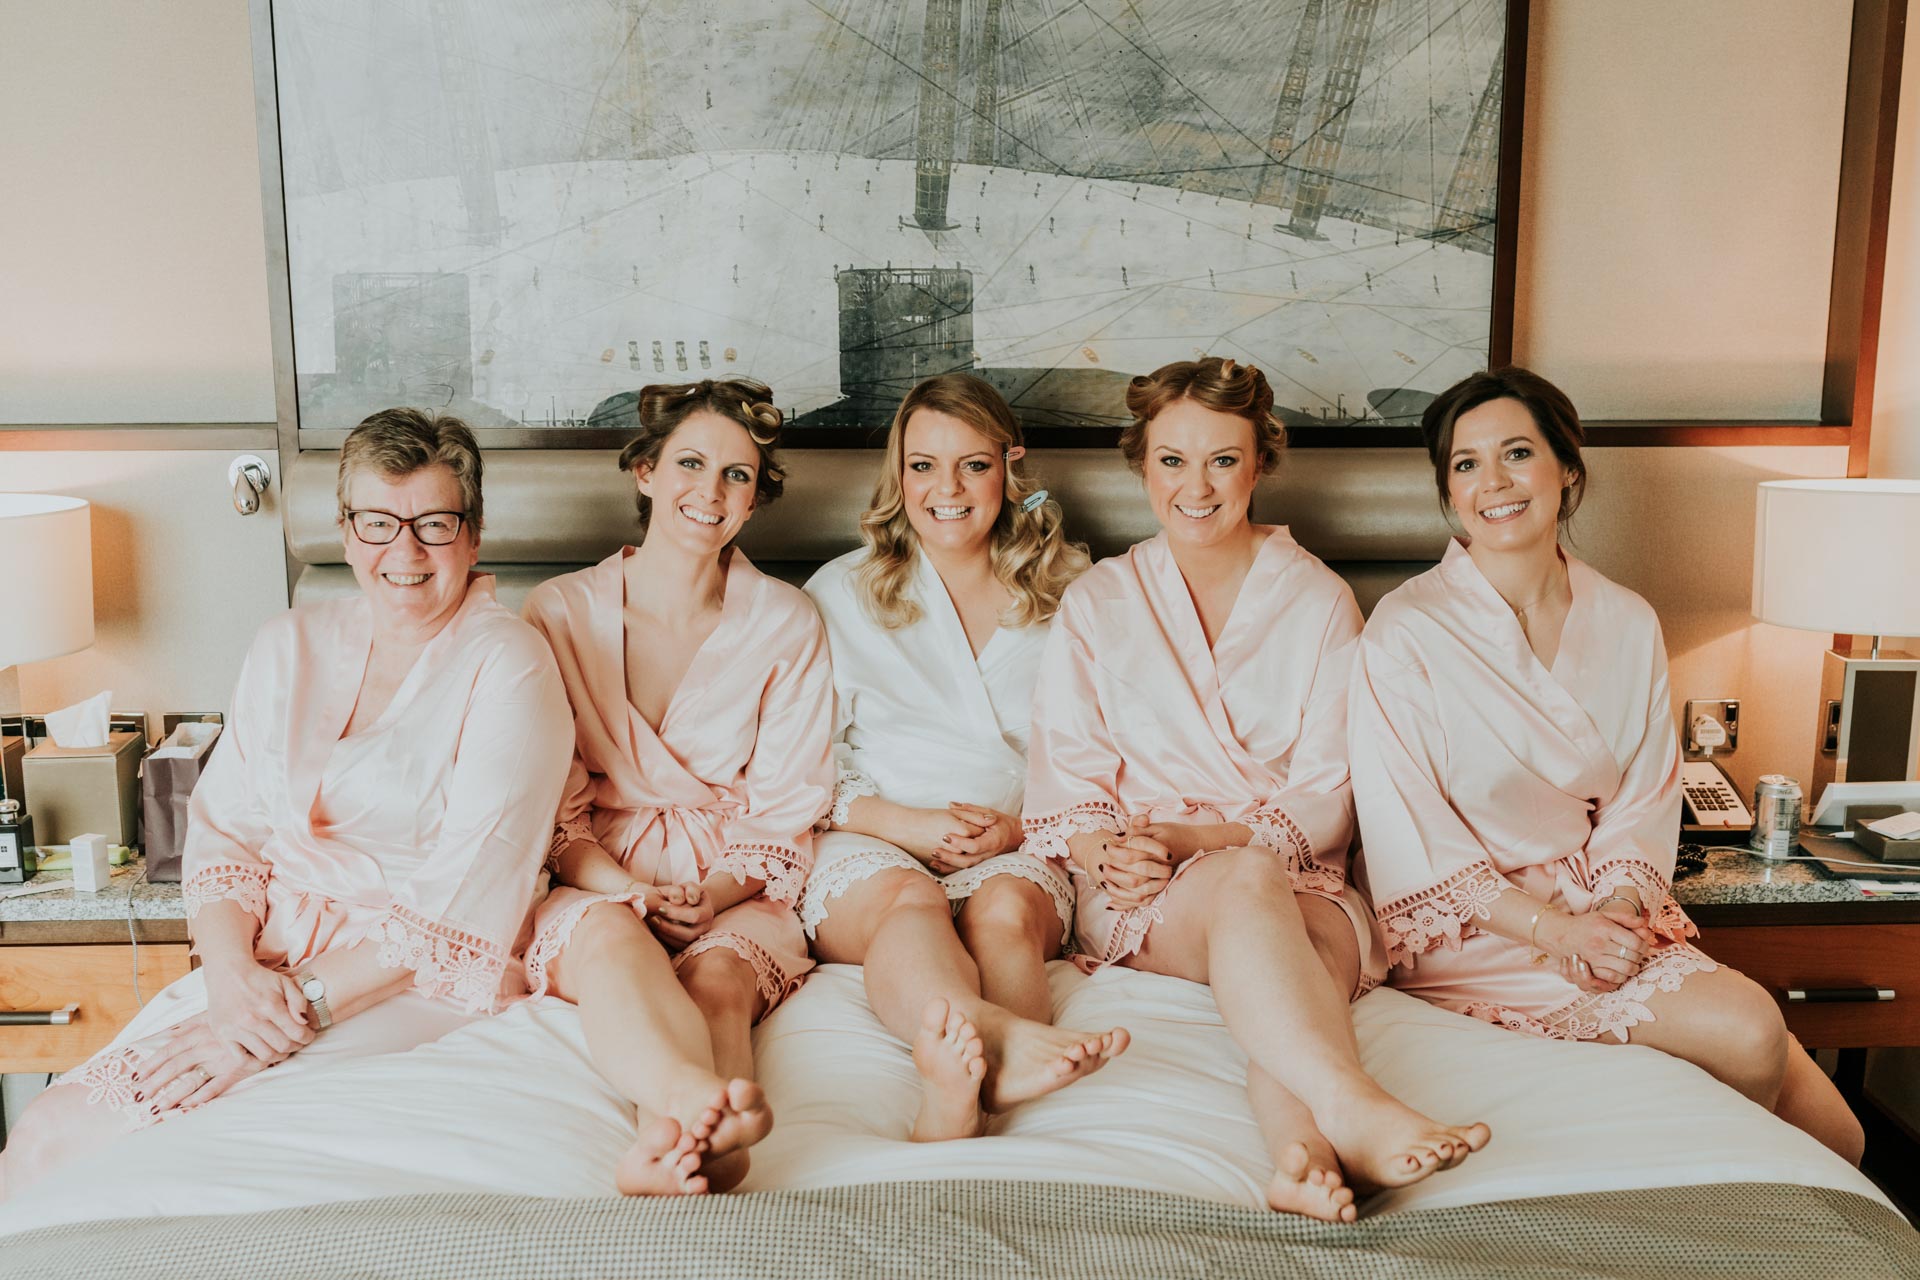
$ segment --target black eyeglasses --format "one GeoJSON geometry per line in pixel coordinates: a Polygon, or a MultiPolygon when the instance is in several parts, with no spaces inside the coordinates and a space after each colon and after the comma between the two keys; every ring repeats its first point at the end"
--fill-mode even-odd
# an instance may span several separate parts
{"type": "Polygon", "coordinates": [[[437,546],[450,544],[458,537],[465,517],[463,512],[443,511],[423,513],[410,518],[379,510],[358,510],[345,513],[355,536],[364,543],[375,545],[391,544],[403,528],[411,528],[415,539],[423,545],[437,546]]]}

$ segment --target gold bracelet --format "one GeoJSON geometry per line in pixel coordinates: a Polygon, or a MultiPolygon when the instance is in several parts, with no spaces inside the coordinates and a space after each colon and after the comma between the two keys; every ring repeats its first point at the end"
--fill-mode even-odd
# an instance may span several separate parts
{"type": "Polygon", "coordinates": [[[1600,913],[1609,902],[1618,901],[1626,904],[1638,915],[1644,914],[1643,909],[1631,899],[1620,893],[1614,893],[1598,901],[1591,909],[1595,913],[1600,913]]]}
{"type": "Polygon", "coordinates": [[[1547,904],[1536,909],[1530,922],[1528,946],[1531,953],[1530,962],[1537,966],[1545,965],[1549,959],[1549,955],[1537,946],[1537,926],[1544,915],[1561,909],[1551,904],[1547,904]]]}

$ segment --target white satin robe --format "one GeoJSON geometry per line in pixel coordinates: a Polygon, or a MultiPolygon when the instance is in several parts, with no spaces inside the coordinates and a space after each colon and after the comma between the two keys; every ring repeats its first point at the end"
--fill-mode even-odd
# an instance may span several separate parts
{"type": "MultiPolygon", "coordinates": [[[[812,964],[795,908],[812,863],[812,827],[828,810],[834,777],[831,747],[832,683],[825,632],[803,593],[758,571],[737,548],[729,553],[721,616],[676,688],[657,733],[628,700],[625,664],[625,560],[635,549],[628,546],[592,567],[549,580],[530,592],[523,614],[552,647],[574,713],[576,736],[565,793],[553,821],[553,849],[583,837],[596,840],[640,883],[662,885],[697,881],[718,872],[765,881],[765,891],[718,914],[708,932],[678,954],[676,965],[717,946],[731,949],[751,965],[768,1010],[794,989],[812,964]]],[[[632,894],[601,895],[557,884],[536,912],[534,941],[527,954],[528,978],[537,995],[548,988],[548,969],[585,911],[598,902],[633,902],[632,894]]]]}
{"type": "Polygon", "coordinates": [[[1392,984],[1442,1006],[1535,1035],[1584,1040],[1610,1035],[1624,1042],[1630,1027],[1653,1018],[1644,1001],[1714,963],[1683,939],[1696,931],[1669,894],[1680,821],[1680,758],[1671,717],[1666,657],[1657,616],[1642,598],[1566,555],[1573,599],[1551,670],[1537,660],[1516,617],[1457,541],[1439,565],[1393,591],[1376,607],[1359,647],[1351,703],[1352,772],[1368,874],[1390,950],[1392,984]],[[1663,941],[1638,975],[1613,993],[1584,994],[1551,966],[1533,965],[1528,946],[1480,929],[1490,904],[1510,886],[1578,913],[1620,888],[1634,887],[1663,941]]]}
{"type": "MultiPolygon", "coordinates": [[[[378,939],[381,964],[413,971],[412,993],[469,1013],[492,1012],[527,992],[517,958],[551,833],[550,814],[565,781],[572,726],[560,677],[542,639],[495,599],[492,575],[473,575],[459,611],[424,649],[376,722],[343,738],[360,693],[373,641],[372,609],[360,597],[300,606],[265,623],[246,656],[224,730],[192,795],[183,856],[183,894],[190,919],[211,902],[231,899],[260,920],[254,954],[263,965],[291,974],[324,953],[378,939]]],[[[139,1125],[159,1119],[134,1103],[128,1073],[174,1026],[206,1010],[204,991],[195,972],[158,994],[116,1042],[60,1080],[89,1086],[93,1102],[118,1107],[139,1125]]],[[[353,1035],[354,1019],[327,1033],[330,1050],[353,1035]]],[[[448,1020],[422,1018],[427,1039],[448,1029],[448,1020]]],[[[368,1051],[412,1048],[389,1039],[368,1051]]]]}
{"type": "Polygon", "coordinates": [[[1122,912],[1070,862],[1067,841],[1076,832],[1123,831],[1127,818],[1144,813],[1155,821],[1244,824],[1285,865],[1297,891],[1338,902],[1354,925],[1362,963],[1357,993],[1375,986],[1385,972],[1369,903],[1348,881],[1348,853],[1354,830],[1346,760],[1346,685],[1361,616],[1346,582],[1298,545],[1283,526],[1268,529],[1226,624],[1210,651],[1197,611],[1163,533],[1097,565],[1068,588],[1045,655],[1036,693],[1025,812],[1026,850],[1070,868],[1077,892],[1077,944],[1084,969],[1114,963],[1140,950],[1194,858],[1181,865],[1159,900],[1122,912]]]}
{"type": "MultiPolygon", "coordinates": [[[[1050,623],[997,630],[976,658],[944,584],[928,558],[916,552],[907,594],[921,609],[919,620],[895,630],[882,626],[868,610],[855,576],[867,553],[864,548],[838,558],[817,571],[806,587],[826,626],[834,665],[836,782],[831,821],[844,824],[852,800],[874,794],[902,806],[943,809],[956,800],[1020,816],[1026,783],[1029,719],[1034,686],[1050,623]]],[[[815,935],[836,896],[883,869],[898,868],[933,876],[925,864],[886,840],[850,831],[830,830],[815,838],[815,863],[799,913],[810,937],[815,935]]],[[[1057,865],[1015,850],[939,878],[956,911],[987,879],[1012,874],[1045,890],[1060,918],[1063,942],[1071,932],[1073,907],[1071,885],[1057,865]]]]}

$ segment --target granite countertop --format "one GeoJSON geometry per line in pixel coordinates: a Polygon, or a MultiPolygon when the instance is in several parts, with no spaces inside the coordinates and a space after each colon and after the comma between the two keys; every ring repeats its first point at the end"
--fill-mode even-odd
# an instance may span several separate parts
{"type": "MultiPolygon", "coordinates": [[[[96,894],[77,893],[69,887],[22,897],[0,898],[0,923],[17,921],[140,920],[185,920],[186,911],[179,883],[147,883],[144,858],[136,858],[124,868],[117,868],[110,886],[96,894]]],[[[70,885],[72,877],[68,870],[41,871],[26,883],[29,888],[52,882],[70,885]]],[[[22,886],[0,885],[0,894],[22,886]]]]}
{"type": "Polygon", "coordinates": [[[1673,896],[1683,907],[1760,904],[1920,902],[1920,895],[1888,894],[1869,897],[1857,882],[1831,873],[1811,859],[1788,862],[1767,861],[1748,853],[1742,846],[1709,848],[1707,868],[1674,883],[1673,896]]]}

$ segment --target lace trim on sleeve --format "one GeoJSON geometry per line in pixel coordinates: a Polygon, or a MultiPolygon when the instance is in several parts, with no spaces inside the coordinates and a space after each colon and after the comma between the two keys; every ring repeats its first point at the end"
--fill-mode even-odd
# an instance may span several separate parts
{"type": "Polygon", "coordinates": [[[545,866],[549,872],[557,872],[559,855],[574,842],[595,842],[597,838],[589,821],[583,816],[559,822],[555,827],[548,848],[545,866]]]}
{"type": "Polygon", "coordinates": [[[1638,891],[1647,923],[1654,933],[1669,942],[1677,942],[1698,934],[1697,928],[1671,896],[1669,882],[1653,865],[1638,859],[1620,859],[1605,863],[1595,869],[1594,899],[1596,903],[1621,889],[1632,888],[1638,891]]]}
{"type": "Polygon", "coordinates": [[[1288,813],[1277,806],[1262,806],[1241,820],[1252,831],[1254,844],[1273,851],[1282,858],[1297,888],[1314,890],[1338,896],[1345,886],[1342,875],[1316,863],[1310,842],[1288,813]]]}
{"type": "Polygon", "coordinates": [[[1072,836],[1091,831],[1107,831],[1118,835],[1125,830],[1125,822],[1118,810],[1111,803],[1100,801],[1078,804],[1060,812],[1023,820],[1024,842],[1020,851],[1036,857],[1071,863],[1068,841],[1072,836]]]}
{"type": "Polygon", "coordinates": [[[739,880],[759,879],[765,883],[765,894],[771,901],[793,903],[797,902],[805,885],[809,869],[808,863],[795,849],[771,844],[730,845],[710,869],[710,873],[726,872],[739,880]]]}
{"type": "Polygon", "coordinates": [[[1492,905],[1509,886],[1488,861],[1483,859],[1436,886],[1376,909],[1388,945],[1390,966],[1406,963],[1444,943],[1449,949],[1458,950],[1464,939],[1479,929],[1474,921],[1490,918],[1492,905]]]}
{"type": "Polygon", "coordinates": [[[864,796],[879,796],[879,789],[874,779],[863,771],[850,769],[841,769],[834,790],[828,820],[832,827],[843,828],[849,819],[851,805],[855,799],[864,796]]]}
{"type": "Polygon", "coordinates": [[[385,968],[406,968],[415,972],[414,990],[431,999],[446,1000],[472,1013],[493,1013],[503,986],[509,958],[507,949],[478,935],[454,929],[397,905],[369,931],[369,937],[380,942],[378,961],[385,968]]]}
{"type": "Polygon", "coordinates": [[[266,910],[266,890],[271,870],[264,865],[240,863],[215,865],[198,869],[182,886],[182,895],[188,920],[192,920],[206,905],[223,900],[235,901],[245,911],[264,921],[266,910]]]}

